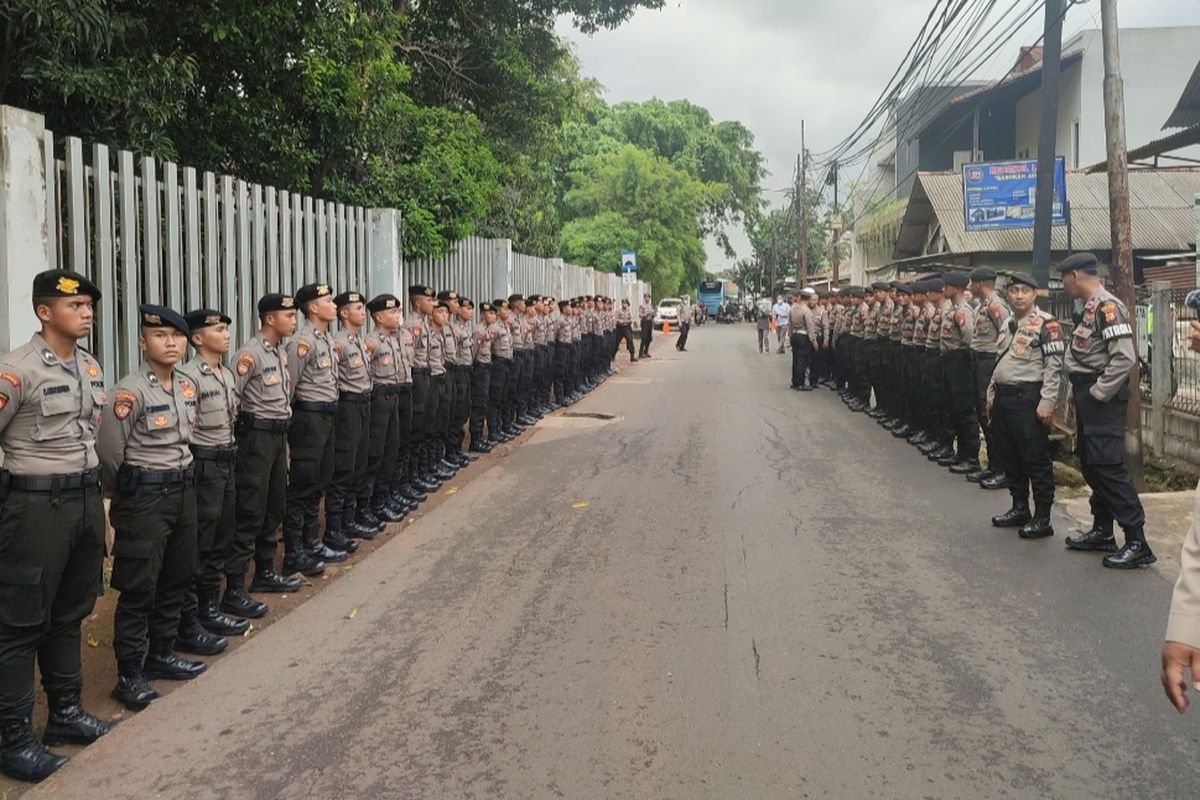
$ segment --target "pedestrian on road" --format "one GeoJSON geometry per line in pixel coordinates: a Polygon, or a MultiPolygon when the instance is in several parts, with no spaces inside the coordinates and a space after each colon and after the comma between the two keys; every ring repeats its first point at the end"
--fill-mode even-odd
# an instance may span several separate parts
{"type": "Polygon", "coordinates": [[[775,324],[778,347],[777,353],[782,355],[785,351],[785,343],[787,340],[787,329],[791,308],[791,304],[782,295],[777,297],[776,302],[772,310],[775,324]]]}
{"type": "Polygon", "coordinates": [[[652,338],[654,310],[651,300],[651,295],[645,294],[640,304],[638,312],[641,326],[640,333],[639,358],[650,358],[649,350],[652,338]]]}
{"type": "Polygon", "coordinates": [[[4,468],[0,473],[0,564],[4,594],[0,602],[0,772],[19,781],[38,782],[49,776],[69,760],[47,750],[46,746],[92,743],[112,728],[82,708],[81,621],[91,613],[100,590],[105,544],[105,526],[96,443],[97,428],[108,400],[99,363],[77,344],[91,333],[100,290],[84,276],[60,269],[37,273],[32,282],[32,306],[41,328],[28,342],[0,358],[0,446],[4,453],[4,468]],[[50,713],[41,743],[35,738],[32,725],[35,659],[47,697],[50,713]]]}
{"type": "Polygon", "coordinates": [[[621,299],[621,309],[615,312],[615,324],[614,349],[619,348],[621,341],[624,340],[631,363],[636,362],[637,358],[634,351],[632,331],[632,313],[630,309],[630,303],[628,299],[621,299]]]}
{"type": "Polygon", "coordinates": [[[766,354],[770,352],[771,347],[770,336],[771,316],[769,312],[757,307],[754,311],[757,315],[756,325],[758,342],[758,350],[759,354],[766,354]]]}
{"type": "Polygon", "coordinates": [[[689,296],[683,295],[679,311],[680,332],[676,344],[677,351],[686,351],[686,344],[691,325],[692,311],[689,296]]]}

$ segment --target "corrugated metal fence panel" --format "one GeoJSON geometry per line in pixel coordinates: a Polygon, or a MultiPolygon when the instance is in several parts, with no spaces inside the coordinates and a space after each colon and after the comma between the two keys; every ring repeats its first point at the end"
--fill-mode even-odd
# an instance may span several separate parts
{"type": "MultiPolygon", "coordinates": [[[[431,286],[438,291],[451,289],[472,300],[476,304],[493,301],[492,269],[495,240],[478,237],[468,237],[457,244],[454,249],[436,258],[418,259],[405,262],[403,280],[406,285],[418,284],[431,286]]],[[[407,298],[402,298],[405,302],[407,308],[407,298]]]]}
{"type": "Polygon", "coordinates": [[[267,291],[294,291],[300,284],[316,280],[319,269],[369,293],[366,245],[371,217],[365,209],[318,202],[314,225],[313,199],[206,172],[200,181],[194,169],[120,151],[113,154],[103,144],[92,145],[86,157],[81,141],[71,136],[63,140],[64,160],[54,160],[53,132],[46,131],[48,232],[52,264],[88,275],[103,291],[91,348],[99,357],[111,382],[136,368],[140,358],[137,343],[137,306],[142,303],[166,304],[181,312],[204,306],[218,306],[234,319],[232,334],[236,345],[248,340],[257,328],[256,300],[267,291]]]}

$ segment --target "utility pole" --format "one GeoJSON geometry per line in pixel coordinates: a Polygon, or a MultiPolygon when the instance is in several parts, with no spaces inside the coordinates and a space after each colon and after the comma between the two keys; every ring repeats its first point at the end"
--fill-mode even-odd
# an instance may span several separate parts
{"type": "Polygon", "coordinates": [[[775,296],[776,275],[778,262],[777,251],[777,235],[776,226],[772,222],[771,233],[771,246],[770,259],[771,263],[770,278],[770,286],[769,290],[773,303],[775,296]]]}
{"type": "MultiPolygon", "coordinates": [[[[1137,307],[1134,292],[1128,170],[1124,114],[1125,110],[1119,51],[1119,31],[1116,0],[1101,0],[1103,61],[1104,65],[1103,89],[1111,234],[1111,268],[1114,293],[1132,314],[1137,307]]],[[[1125,426],[1125,447],[1127,466],[1137,490],[1145,490],[1140,380],[1140,369],[1136,359],[1130,377],[1131,390],[1125,426]]],[[[1135,346],[1137,330],[1135,325],[1135,346]]]]}
{"type": "Polygon", "coordinates": [[[1048,285],[1050,264],[1053,203],[1055,199],[1054,184],[1062,34],[1063,0],[1047,0],[1045,7],[1045,28],[1042,64],[1042,105],[1039,135],[1032,264],[1034,277],[1043,287],[1048,285]]]}
{"type": "Polygon", "coordinates": [[[798,179],[797,196],[800,212],[799,218],[800,228],[797,234],[797,261],[800,266],[800,272],[798,287],[802,288],[807,285],[808,275],[808,250],[807,246],[808,232],[808,208],[806,200],[806,175],[807,153],[805,143],[805,124],[803,119],[801,125],[801,152],[797,162],[798,179]]]}
{"type": "Polygon", "coordinates": [[[840,221],[838,215],[839,200],[838,195],[838,163],[835,159],[832,165],[831,180],[833,187],[833,218],[832,222],[830,256],[832,276],[831,288],[839,285],[839,263],[837,245],[840,234],[840,221]]]}

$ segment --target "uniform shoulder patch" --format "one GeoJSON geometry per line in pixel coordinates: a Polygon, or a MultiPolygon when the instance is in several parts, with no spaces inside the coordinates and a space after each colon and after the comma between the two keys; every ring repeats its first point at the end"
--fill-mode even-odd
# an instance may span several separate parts
{"type": "Polygon", "coordinates": [[[990,314],[994,320],[1000,320],[1002,315],[1002,307],[998,304],[992,304],[990,310],[990,314]]]}
{"type": "Polygon", "coordinates": [[[10,384],[15,388],[20,388],[21,384],[20,378],[15,374],[9,371],[0,372],[0,379],[10,384]]]}
{"type": "Polygon", "coordinates": [[[306,358],[311,348],[308,342],[304,341],[300,341],[297,345],[296,351],[299,358],[306,358]]]}
{"type": "Polygon", "coordinates": [[[0,393],[0,410],[3,410],[7,404],[9,399],[6,395],[0,393]]]}
{"type": "Polygon", "coordinates": [[[1117,322],[1119,317],[1119,310],[1115,303],[1107,302],[1100,306],[1100,311],[1104,316],[1106,322],[1113,323],[1117,322]]]}
{"type": "Polygon", "coordinates": [[[254,357],[247,353],[241,355],[238,359],[236,365],[236,370],[239,376],[246,376],[254,366],[254,357]]]}
{"type": "Polygon", "coordinates": [[[378,349],[378,343],[372,339],[368,339],[364,344],[365,350],[368,356],[373,356],[378,349]]]}
{"type": "Polygon", "coordinates": [[[966,320],[966,315],[964,310],[958,310],[955,315],[955,321],[958,326],[961,327],[965,324],[966,320]]]}
{"type": "Polygon", "coordinates": [[[190,380],[180,378],[181,395],[186,399],[194,399],[196,395],[195,387],[190,380]]]}
{"type": "Polygon", "coordinates": [[[116,419],[123,421],[129,416],[138,397],[134,393],[123,390],[117,390],[114,395],[113,413],[116,419]]]}

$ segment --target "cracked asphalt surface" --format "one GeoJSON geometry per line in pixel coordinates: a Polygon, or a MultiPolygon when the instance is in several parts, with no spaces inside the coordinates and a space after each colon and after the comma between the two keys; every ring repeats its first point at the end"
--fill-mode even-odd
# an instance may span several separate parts
{"type": "Polygon", "coordinates": [[[939,469],[825,390],[801,395],[787,389],[788,356],[756,354],[753,327],[694,328],[685,354],[659,339],[655,358],[624,370],[570,411],[616,415],[615,420],[553,416],[434,508],[317,596],[92,747],[25,798],[1024,798],[1179,798],[1200,794],[1200,716],[1178,717],[1163,699],[1156,669],[1171,583],[1155,571],[1114,575],[1092,557],[1063,551],[1064,519],[1054,539],[1027,543],[987,523],[1007,502],[939,469]]]}

